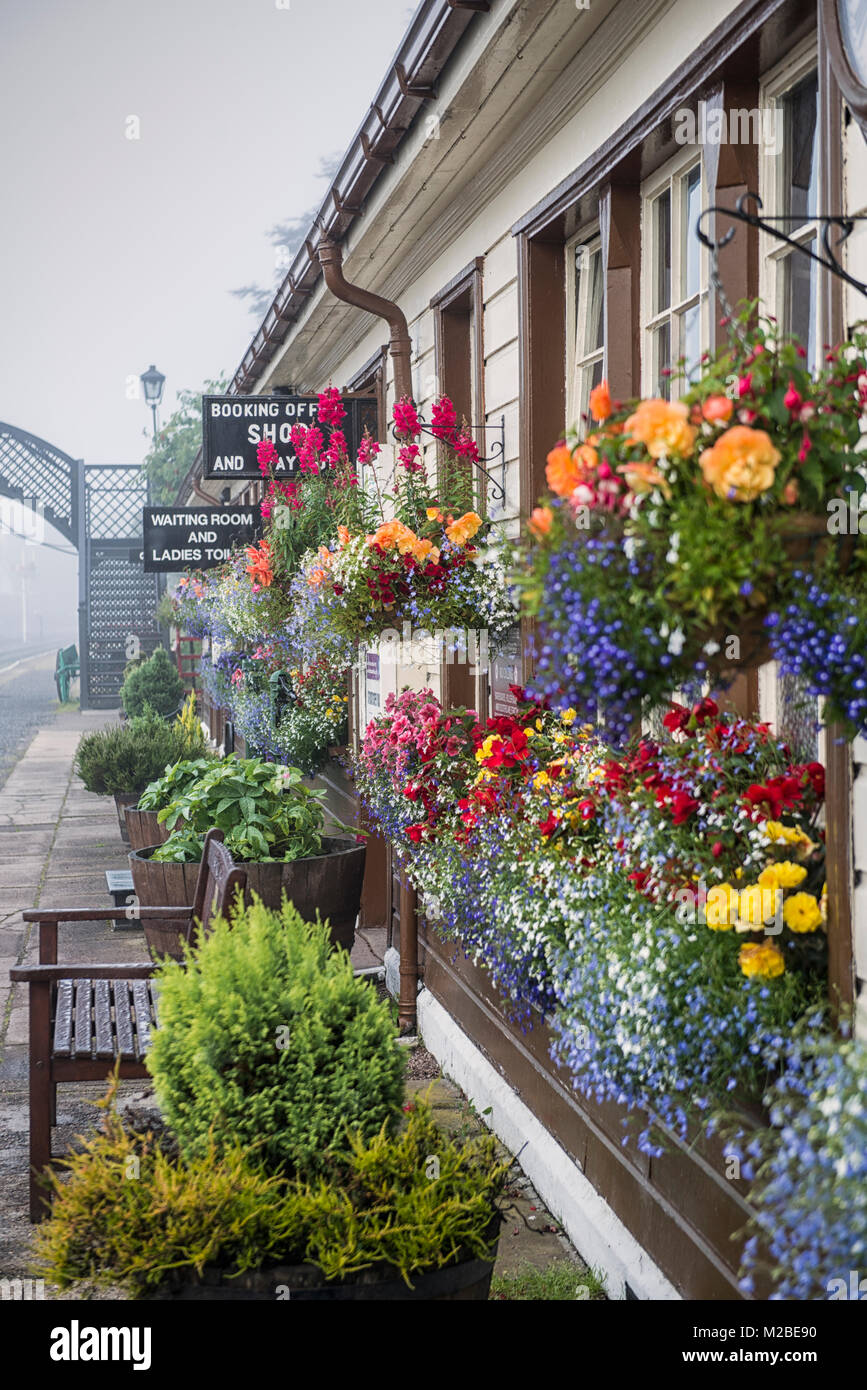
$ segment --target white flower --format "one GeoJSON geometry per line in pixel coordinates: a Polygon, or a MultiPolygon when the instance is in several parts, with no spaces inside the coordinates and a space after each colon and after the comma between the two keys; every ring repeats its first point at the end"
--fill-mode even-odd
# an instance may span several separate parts
{"type": "Polygon", "coordinates": [[[705,643],[702,649],[708,656],[712,656],[721,649],[719,643],[712,639],[705,643]]]}
{"type": "Polygon", "coordinates": [[[676,656],[681,653],[685,639],[683,631],[678,627],[670,635],[668,641],[668,651],[672,654],[676,656]]]}

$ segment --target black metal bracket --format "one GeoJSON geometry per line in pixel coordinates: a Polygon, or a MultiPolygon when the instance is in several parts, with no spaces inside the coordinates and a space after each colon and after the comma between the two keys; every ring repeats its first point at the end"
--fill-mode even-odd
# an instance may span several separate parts
{"type": "MultiPolygon", "coordinates": [[[[481,426],[468,426],[468,430],[483,429],[488,433],[497,436],[490,445],[492,452],[473,461],[474,465],[487,481],[490,491],[490,496],[493,501],[505,504],[506,500],[505,477],[506,466],[505,461],[505,416],[501,415],[499,425],[487,421],[481,426]],[[485,465],[499,466],[500,482],[496,479],[485,465]]],[[[440,442],[448,442],[440,440],[428,423],[420,420],[421,432],[440,442]]],[[[393,437],[400,443],[405,442],[404,437],[393,423],[391,430],[393,437]]]]}
{"type": "Polygon", "coordinates": [[[731,241],[737,228],[731,226],[720,239],[713,239],[702,227],[702,220],[718,214],[756,228],[798,250],[867,297],[867,284],[858,280],[843,268],[836,253],[853,231],[856,222],[867,219],[866,215],[827,215],[819,214],[802,216],[794,214],[760,216],[758,211],[752,211],[745,205],[751,201],[757,210],[762,208],[762,199],[755,193],[748,191],[738,198],[734,208],[715,206],[704,209],[697,218],[696,233],[701,243],[711,251],[715,267],[718,252],[731,241]],[[774,223],[816,224],[821,230],[823,253],[818,253],[805,243],[794,238],[774,223]],[[835,229],[840,233],[832,244],[832,234],[835,229]]]}

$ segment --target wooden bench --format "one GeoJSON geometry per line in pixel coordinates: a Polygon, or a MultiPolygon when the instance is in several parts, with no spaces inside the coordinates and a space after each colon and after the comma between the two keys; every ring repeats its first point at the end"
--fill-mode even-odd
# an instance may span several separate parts
{"type": "MultiPolygon", "coordinates": [[[[148,1075],[144,1061],[157,1020],[158,1003],[152,978],[154,963],[58,965],[58,924],[102,920],[126,920],[128,910],[99,907],[27,910],[22,918],[39,926],[39,965],[12,968],[10,979],[29,984],[30,1180],[30,1219],[36,1223],[48,1213],[49,1197],[42,1175],[51,1161],[51,1127],[56,1121],[57,1083],[98,1081],[110,1075],[118,1061],[121,1078],[143,1078],[148,1075]]],[[[189,941],[196,922],[206,935],[213,917],[228,914],[237,892],[246,893],[246,871],[236,866],[223,842],[223,832],[212,828],[207,834],[192,905],[137,908],[139,917],[152,920],[186,920],[186,936],[189,941]]]]}

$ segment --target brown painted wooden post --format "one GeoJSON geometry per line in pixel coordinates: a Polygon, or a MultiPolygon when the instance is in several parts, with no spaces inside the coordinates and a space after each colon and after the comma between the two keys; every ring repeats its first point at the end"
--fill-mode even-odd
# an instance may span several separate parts
{"type": "Polygon", "coordinates": [[[400,975],[399,1028],[402,1035],[416,1031],[416,1003],[418,972],[418,900],[417,891],[407,880],[405,874],[401,871],[400,882],[400,975]]]}
{"type": "MultiPolygon", "coordinates": [[[[29,1039],[30,1139],[29,1156],[31,1171],[41,1175],[51,1161],[52,1090],[50,1053],[51,1047],[51,982],[31,982],[29,989],[29,1039]]],[[[31,1184],[30,1201],[30,1218],[32,1222],[41,1221],[48,1211],[50,1204],[47,1192],[39,1185],[31,1184]]]]}

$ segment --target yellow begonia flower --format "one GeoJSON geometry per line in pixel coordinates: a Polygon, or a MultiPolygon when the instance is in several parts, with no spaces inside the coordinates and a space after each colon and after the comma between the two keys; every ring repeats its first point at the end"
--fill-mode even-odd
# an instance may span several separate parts
{"type": "Polygon", "coordinates": [[[738,896],[738,917],[737,930],[742,931],[757,929],[774,920],[776,914],[778,890],[772,887],[760,886],[756,884],[741,890],[738,896]]]}
{"type": "Polygon", "coordinates": [[[563,723],[565,723],[568,727],[572,725],[577,717],[577,711],[571,707],[561,712],[560,717],[563,723]]]}
{"type": "Polygon", "coordinates": [[[744,975],[748,977],[755,975],[771,978],[781,975],[785,969],[785,962],[782,953],[774,943],[764,942],[760,943],[747,943],[742,946],[739,953],[739,965],[744,975]]]}
{"type": "Polygon", "coordinates": [[[804,933],[814,931],[822,923],[822,914],[818,900],[811,894],[801,892],[794,895],[785,902],[783,909],[783,918],[785,923],[793,932],[804,933]]]}
{"type": "Polygon", "coordinates": [[[806,878],[807,871],[804,867],[791,861],[784,861],[766,866],[759,875],[758,882],[762,887],[788,889],[796,887],[806,878]]]}
{"type": "Polygon", "coordinates": [[[535,730],[531,727],[533,726],[529,726],[523,729],[524,735],[529,739],[535,736],[535,730]]]}
{"type": "Polygon", "coordinates": [[[441,520],[443,515],[441,509],[437,507],[428,507],[426,510],[427,519],[432,521],[441,520]]]}
{"type": "Polygon", "coordinates": [[[533,777],[533,784],[536,789],[540,790],[549,785],[551,779],[545,771],[540,771],[533,777]]]}
{"type": "Polygon", "coordinates": [[[731,885],[724,883],[715,886],[708,892],[705,911],[706,924],[713,930],[726,930],[733,926],[738,914],[738,893],[731,885]]]}

